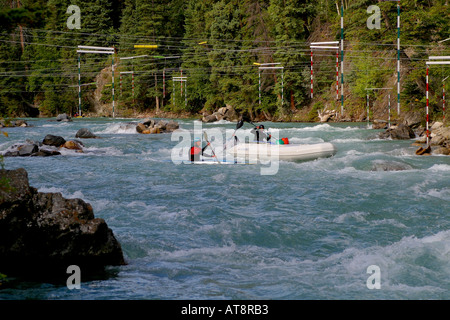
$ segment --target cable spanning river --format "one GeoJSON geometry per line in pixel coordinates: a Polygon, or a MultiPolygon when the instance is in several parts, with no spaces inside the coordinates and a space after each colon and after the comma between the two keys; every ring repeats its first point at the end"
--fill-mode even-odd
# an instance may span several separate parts
{"type": "MultiPolygon", "coordinates": [[[[69,150],[52,157],[5,157],[4,162],[7,169],[24,168],[28,171],[30,184],[42,192],[60,192],[65,198],[81,198],[92,205],[96,217],[105,219],[122,246],[128,265],[109,269],[109,276],[82,282],[80,290],[70,290],[64,285],[19,282],[0,290],[0,299],[450,299],[450,156],[416,156],[412,141],[381,140],[377,138],[378,130],[371,130],[363,123],[322,124],[312,123],[264,123],[265,127],[295,143],[331,142],[338,148],[335,157],[299,163],[281,161],[275,175],[261,175],[261,165],[193,165],[172,163],[170,154],[179,141],[172,141],[171,134],[147,135],[138,134],[135,129],[136,119],[76,119],[72,122],[26,119],[33,127],[7,129],[9,137],[0,136],[0,151],[27,139],[41,142],[47,134],[60,135],[67,140],[74,139],[79,128],[88,128],[102,139],[84,139],[84,154],[69,150]],[[370,289],[371,266],[377,266],[380,288],[370,289]]],[[[236,123],[219,122],[203,125],[203,129],[217,128],[223,132],[235,129],[236,123]]],[[[193,131],[194,120],[179,120],[181,129],[193,131]]],[[[238,137],[250,131],[252,126],[246,124],[236,132],[238,137]]]]}

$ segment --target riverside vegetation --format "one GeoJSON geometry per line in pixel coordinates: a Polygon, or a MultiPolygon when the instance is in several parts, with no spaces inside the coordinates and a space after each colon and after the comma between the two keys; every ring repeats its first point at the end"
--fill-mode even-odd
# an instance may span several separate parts
{"type": "MultiPolygon", "coordinates": [[[[312,1],[250,0],[207,0],[131,1],[75,0],[70,3],[81,9],[80,29],[67,29],[67,3],[61,0],[1,1],[0,9],[0,116],[54,116],[61,113],[74,114],[78,109],[78,94],[77,45],[115,47],[115,113],[122,116],[169,115],[173,117],[207,116],[226,106],[231,106],[238,112],[248,112],[253,119],[279,121],[318,121],[318,111],[340,110],[340,101],[336,100],[334,52],[316,52],[314,59],[314,99],[310,99],[310,42],[340,40],[340,2],[329,0],[312,1]],[[261,105],[258,96],[259,87],[258,70],[254,63],[280,63],[284,68],[282,83],[280,71],[268,70],[261,73],[261,105]],[[157,49],[135,49],[134,44],[157,44],[157,49]],[[173,81],[172,76],[187,76],[187,84],[173,81]],[[135,71],[134,78],[124,73],[119,84],[120,71],[135,71]],[[142,58],[123,60],[119,58],[146,55],[142,58]],[[280,104],[282,84],[284,101],[280,104]]],[[[339,120],[360,121],[366,118],[366,87],[396,87],[396,2],[354,0],[343,2],[345,31],[344,82],[345,113],[339,120]],[[367,8],[374,3],[379,6],[381,14],[380,29],[367,29],[367,8]]],[[[449,36],[448,0],[404,0],[401,4],[401,112],[399,117],[393,109],[392,118],[400,120],[408,111],[421,111],[424,120],[425,92],[425,60],[431,55],[449,55],[445,42],[439,42],[449,36]]],[[[111,57],[102,55],[81,55],[82,109],[85,115],[112,116],[111,74],[111,57]]],[[[433,120],[442,118],[442,80],[450,74],[447,67],[431,67],[430,86],[430,114],[433,120]]],[[[370,91],[370,119],[387,119],[387,91],[370,91]]],[[[392,90],[391,97],[396,97],[396,91],[392,90]]]]}

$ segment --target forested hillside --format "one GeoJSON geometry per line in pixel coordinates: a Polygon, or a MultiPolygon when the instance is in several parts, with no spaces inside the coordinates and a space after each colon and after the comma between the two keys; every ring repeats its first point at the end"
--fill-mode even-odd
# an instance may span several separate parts
{"type": "MultiPolygon", "coordinates": [[[[397,94],[397,2],[376,0],[302,0],[145,0],[74,0],[22,1],[0,0],[0,116],[52,116],[64,112],[72,114],[78,111],[78,46],[115,47],[115,56],[100,54],[80,54],[81,106],[83,113],[111,116],[113,99],[116,114],[126,116],[159,111],[196,114],[229,105],[241,112],[245,111],[258,119],[313,121],[317,119],[317,110],[341,110],[341,91],[342,67],[339,61],[339,93],[336,92],[336,50],[314,50],[314,94],[311,99],[311,42],[341,41],[341,12],[344,20],[344,72],[343,119],[358,121],[366,118],[366,95],[370,94],[370,118],[386,118],[389,93],[393,112],[392,116],[396,118],[397,94]],[[369,5],[377,5],[380,10],[380,27],[369,29],[367,21],[374,13],[368,13],[369,5]],[[70,29],[68,20],[74,12],[67,11],[70,4],[80,7],[80,28],[70,29]],[[284,69],[258,69],[265,62],[284,69]],[[135,45],[156,45],[156,48],[135,48],[135,45]],[[392,88],[392,90],[365,90],[368,88],[392,88]],[[114,69],[114,96],[112,79],[114,69]]],[[[429,56],[450,56],[449,38],[450,14],[448,0],[401,0],[400,60],[401,64],[401,113],[411,110],[425,110],[426,64],[429,56]]],[[[442,117],[442,97],[443,81],[450,73],[448,65],[430,66],[430,105],[432,117],[442,117]]]]}

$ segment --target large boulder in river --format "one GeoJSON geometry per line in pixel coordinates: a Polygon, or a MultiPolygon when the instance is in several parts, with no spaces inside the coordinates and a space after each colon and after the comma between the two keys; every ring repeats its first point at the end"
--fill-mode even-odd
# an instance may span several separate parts
{"type": "Polygon", "coordinates": [[[415,134],[413,130],[408,126],[403,124],[399,124],[401,125],[394,127],[394,126],[379,134],[380,139],[386,139],[390,138],[396,140],[406,140],[410,139],[415,138],[415,134]]]}
{"type": "Polygon", "coordinates": [[[178,122],[171,120],[172,121],[158,120],[150,119],[146,119],[142,122],[137,124],[136,126],[136,130],[138,133],[145,134],[149,134],[168,133],[172,132],[178,129],[180,127],[179,126],[178,122]]]}
{"type": "Polygon", "coordinates": [[[42,143],[45,145],[51,146],[60,147],[65,144],[66,140],[60,136],[57,136],[49,134],[45,136],[42,143]]]}
{"type": "Polygon", "coordinates": [[[74,150],[82,151],[82,146],[78,141],[72,140],[68,140],[70,141],[66,141],[62,146],[64,148],[74,150]]]}
{"type": "Polygon", "coordinates": [[[49,275],[67,277],[67,268],[71,265],[76,265],[80,267],[82,274],[101,271],[106,265],[125,265],[121,246],[111,230],[103,219],[95,218],[91,205],[80,199],[64,199],[60,193],[41,193],[29,185],[27,172],[23,169],[16,170],[0,170],[0,178],[3,183],[0,189],[0,269],[2,273],[43,277],[49,275]]]}
{"type": "Polygon", "coordinates": [[[76,138],[93,139],[98,138],[98,136],[97,136],[90,131],[90,130],[86,128],[82,128],[78,130],[75,136],[76,138]]]}
{"type": "Polygon", "coordinates": [[[69,116],[65,113],[61,114],[60,114],[56,117],[56,121],[68,122],[72,121],[70,116],[69,116]]]}

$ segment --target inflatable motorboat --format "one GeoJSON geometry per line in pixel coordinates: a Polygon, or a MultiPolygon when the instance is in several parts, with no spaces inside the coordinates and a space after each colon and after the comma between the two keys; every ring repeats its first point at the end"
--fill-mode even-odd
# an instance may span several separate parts
{"type": "Polygon", "coordinates": [[[239,143],[227,150],[227,152],[238,158],[243,158],[265,160],[276,160],[274,159],[289,161],[304,161],[330,157],[336,154],[336,149],[334,145],[330,143],[304,144],[275,144],[264,142],[252,142],[250,143],[239,143]]]}

